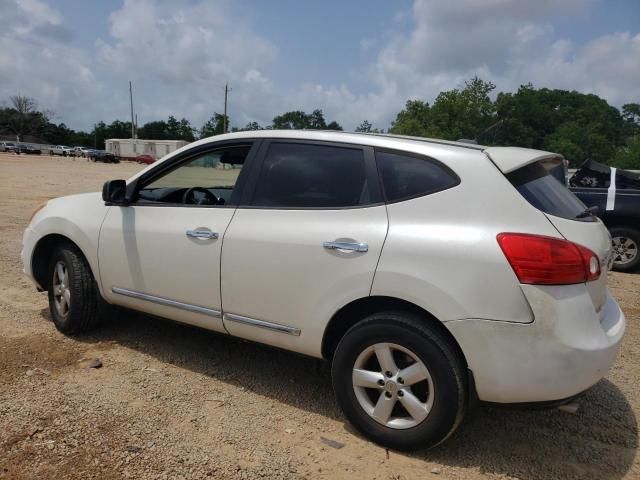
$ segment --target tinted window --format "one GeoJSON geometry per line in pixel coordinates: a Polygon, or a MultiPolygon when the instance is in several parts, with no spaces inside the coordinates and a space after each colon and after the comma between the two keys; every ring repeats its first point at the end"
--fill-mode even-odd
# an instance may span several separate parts
{"type": "Polygon", "coordinates": [[[443,166],[426,158],[416,157],[393,153],[377,151],[376,156],[379,172],[381,176],[387,201],[391,202],[413,197],[424,195],[449,188],[458,184],[459,180],[454,174],[443,166]]]}
{"type": "Polygon", "coordinates": [[[548,214],[564,218],[586,221],[595,221],[595,217],[588,215],[582,218],[577,218],[578,215],[585,211],[586,207],[581,201],[553,176],[549,174],[544,164],[536,162],[509,173],[507,177],[525,199],[536,208],[548,214]]]}
{"type": "Polygon", "coordinates": [[[272,143],[266,155],[251,204],[257,206],[293,208],[326,208],[351,207],[370,203],[370,196],[367,181],[364,153],[361,149],[356,149],[317,145],[284,143],[272,143]]]}

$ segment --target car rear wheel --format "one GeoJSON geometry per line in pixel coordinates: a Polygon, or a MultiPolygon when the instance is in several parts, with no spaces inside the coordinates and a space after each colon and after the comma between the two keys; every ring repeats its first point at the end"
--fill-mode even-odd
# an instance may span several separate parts
{"type": "Polygon", "coordinates": [[[49,286],[48,293],[50,310],[53,321],[57,329],[64,334],[74,334],[90,330],[99,323],[99,293],[87,262],[77,248],[70,244],[62,244],[56,248],[50,263],[49,274],[49,286]]]}
{"type": "Polygon", "coordinates": [[[610,231],[612,238],[612,242],[614,258],[613,269],[620,271],[630,271],[635,269],[640,263],[640,255],[639,251],[640,245],[640,232],[632,228],[624,227],[612,227],[610,231]]]}
{"type": "Polygon", "coordinates": [[[341,340],[335,352],[332,368],[332,381],[337,400],[349,421],[368,438],[384,446],[399,449],[436,446],[452,434],[464,417],[467,404],[466,369],[454,346],[438,329],[429,327],[423,318],[416,315],[399,312],[385,312],[369,316],[351,328],[341,340]]]}

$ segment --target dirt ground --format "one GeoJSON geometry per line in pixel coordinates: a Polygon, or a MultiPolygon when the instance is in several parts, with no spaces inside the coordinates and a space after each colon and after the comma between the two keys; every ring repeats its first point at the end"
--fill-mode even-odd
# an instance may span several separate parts
{"type": "Polygon", "coordinates": [[[610,274],[611,289],[627,316],[628,329],[618,361],[606,378],[579,400],[579,411],[498,409],[482,407],[468,417],[457,433],[439,448],[406,454],[386,450],[363,439],[345,421],[334,401],[328,367],[298,356],[196,329],[123,312],[112,323],[91,334],[68,338],[58,333],[49,319],[46,295],[38,293],[22,273],[20,259],[21,237],[32,209],[45,199],[68,194],[99,190],[104,180],[128,177],[142,167],[134,164],[96,164],[79,159],[0,154],[0,479],[95,478],[328,478],[410,479],[415,478],[474,479],[623,479],[640,478],[637,416],[640,412],[639,374],[640,336],[640,274],[610,274]],[[104,364],[100,369],[87,368],[96,357],[104,364]]]}

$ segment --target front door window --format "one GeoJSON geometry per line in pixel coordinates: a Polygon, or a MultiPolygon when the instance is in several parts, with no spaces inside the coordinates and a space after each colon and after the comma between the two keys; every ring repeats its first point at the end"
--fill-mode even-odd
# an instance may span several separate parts
{"type": "Polygon", "coordinates": [[[143,202],[196,205],[211,206],[220,206],[230,203],[237,180],[251,146],[237,146],[206,153],[195,157],[181,164],[167,173],[154,179],[148,184],[143,186],[138,193],[138,201],[143,202]]]}

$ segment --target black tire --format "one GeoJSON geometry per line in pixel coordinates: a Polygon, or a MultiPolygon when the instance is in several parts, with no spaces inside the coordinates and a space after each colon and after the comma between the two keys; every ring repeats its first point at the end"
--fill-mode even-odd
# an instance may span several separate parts
{"type": "Polygon", "coordinates": [[[466,412],[468,400],[466,368],[456,349],[444,334],[428,325],[428,321],[417,315],[401,312],[383,312],[369,316],[358,323],[348,331],[338,344],[332,363],[332,382],[337,401],[349,421],[364,435],[380,445],[400,450],[408,450],[435,446],[447,439],[460,424],[466,412]],[[427,417],[416,425],[409,428],[397,429],[379,423],[370,416],[359,403],[352,381],[353,369],[359,355],[373,345],[379,343],[389,343],[396,344],[414,353],[428,369],[433,383],[433,403],[427,417]]]}
{"type": "MultiPolygon", "coordinates": [[[[635,270],[640,264],[640,231],[629,227],[611,227],[610,233],[614,242],[614,259],[613,270],[626,272],[635,270]],[[623,256],[616,255],[615,248],[615,239],[622,237],[632,241],[636,248],[625,250],[628,252],[635,251],[635,257],[625,263],[621,263],[620,261],[616,261],[616,258],[620,259],[623,256]]],[[[626,247],[630,247],[628,243],[626,247]]]]}
{"type": "Polygon", "coordinates": [[[48,291],[50,314],[57,329],[64,334],[71,335],[91,330],[99,324],[100,316],[100,295],[89,266],[86,260],[79,250],[73,244],[65,243],[57,246],[49,264],[49,286],[48,291]],[[58,309],[55,291],[56,269],[59,263],[62,263],[66,271],[66,280],[65,284],[70,294],[70,299],[67,305],[66,315],[58,309]]]}

